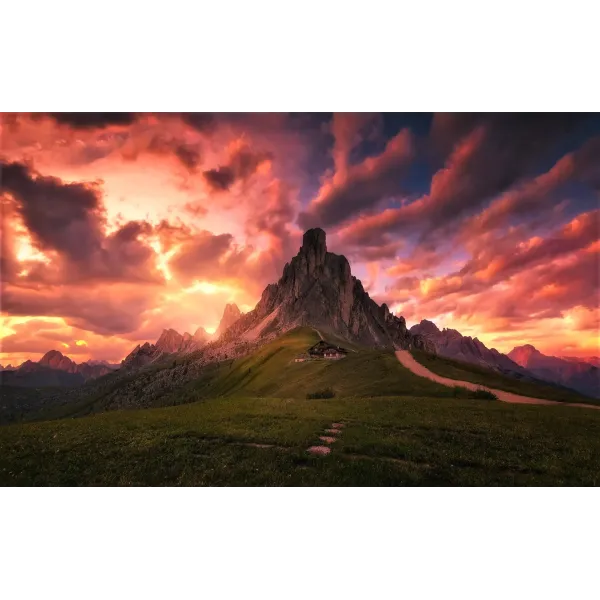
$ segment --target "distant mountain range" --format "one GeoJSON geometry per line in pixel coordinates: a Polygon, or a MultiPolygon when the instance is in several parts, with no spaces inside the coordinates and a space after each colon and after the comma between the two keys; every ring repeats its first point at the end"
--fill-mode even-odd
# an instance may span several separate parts
{"type": "MultiPolygon", "coordinates": [[[[529,345],[514,348],[508,355],[486,347],[479,339],[464,336],[454,329],[439,329],[432,321],[424,320],[407,330],[405,318],[391,314],[386,304],[378,305],[364,289],[360,280],[353,276],[347,258],[327,251],[325,232],[321,228],[306,231],[300,251],[285,266],[279,282],[266,286],[255,309],[243,315],[235,304],[227,304],[215,334],[211,336],[200,326],[193,335],[187,332],[181,334],[173,329],[165,329],[154,344],[147,342],[134,348],[120,365],[111,365],[102,361],[90,361],[78,365],[57,351],[50,351],[37,363],[28,361],[15,370],[9,371],[10,365],[1,372],[2,382],[17,385],[74,386],[109,373],[118,368],[127,373],[151,364],[187,356],[186,365],[176,369],[176,382],[192,378],[204,365],[244,354],[296,327],[310,326],[338,340],[376,348],[421,350],[491,369],[520,380],[537,381],[542,380],[570,388],[590,396],[600,397],[599,357],[584,359],[545,356],[529,345]]],[[[164,381],[160,384],[165,388],[176,383],[164,381]]]]}
{"type": "Polygon", "coordinates": [[[437,354],[450,358],[476,364],[505,373],[522,373],[525,371],[520,366],[508,357],[493,348],[489,350],[479,339],[464,336],[454,329],[446,329],[440,330],[433,322],[423,319],[420,323],[410,328],[411,333],[418,334],[428,339],[433,345],[437,354]]]}
{"type": "Polygon", "coordinates": [[[544,355],[531,345],[527,344],[513,349],[508,355],[512,360],[539,378],[547,381],[565,386],[594,397],[600,397],[600,369],[594,363],[572,358],[563,358],[544,355]]]}
{"type": "Polygon", "coordinates": [[[57,350],[50,350],[37,362],[27,360],[17,368],[2,368],[1,378],[2,384],[25,387],[71,387],[80,385],[89,380],[100,377],[116,369],[119,365],[112,365],[104,361],[91,361],[78,364],[57,350]]]}
{"type": "Polygon", "coordinates": [[[543,355],[531,345],[516,347],[506,355],[493,348],[489,350],[479,339],[464,336],[454,329],[440,329],[431,321],[423,320],[409,330],[426,338],[434,345],[436,354],[450,358],[485,367],[519,379],[541,380],[567,387],[589,396],[600,397],[600,370],[594,364],[594,357],[586,361],[575,358],[561,358],[543,355]]]}

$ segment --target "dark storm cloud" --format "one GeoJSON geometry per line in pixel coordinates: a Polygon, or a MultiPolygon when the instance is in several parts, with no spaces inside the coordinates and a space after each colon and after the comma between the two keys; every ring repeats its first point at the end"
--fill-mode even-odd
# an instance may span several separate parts
{"type": "Polygon", "coordinates": [[[227,191],[236,179],[234,172],[230,167],[223,166],[218,168],[205,171],[203,175],[208,184],[211,186],[213,190],[220,191],[227,191]]]}
{"type": "Polygon", "coordinates": [[[401,189],[402,177],[413,159],[414,151],[412,134],[407,130],[403,130],[388,142],[383,152],[377,156],[367,158],[360,163],[349,167],[339,181],[335,178],[321,187],[317,199],[313,200],[306,211],[299,215],[298,222],[302,228],[335,226],[365,210],[371,209],[388,197],[400,193],[401,189]]]}
{"type": "Polygon", "coordinates": [[[430,133],[430,140],[433,151],[443,158],[447,157],[458,142],[478,127],[484,126],[492,131],[492,138],[497,138],[500,145],[504,139],[510,139],[516,153],[520,156],[526,155],[533,150],[536,158],[545,151],[550,150],[549,145],[566,135],[581,128],[591,116],[585,113],[436,113],[433,118],[430,133]]]}
{"type": "MultiPolygon", "coordinates": [[[[180,139],[163,135],[154,135],[146,147],[147,151],[154,154],[163,155],[174,154],[177,158],[190,172],[194,172],[201,161],[200,145],[196,144],[186,144],[180,139]]],[[[128,158],[132,159],[137,158],[136,153],[128,158]]]]}
{"type": "Polygon", "coordinates": [[[107,236],[105,232],[106,222],[105,210],[99,186],[92,183],[66,183],[57,178],[37,174],[21,163],[0,163],[1,174],[0,193],[4,196],[8,195],[14,199],[12,209],[22,220],[32,238],[34,246],[45,252],[57,252],[59,259],[49,269],[38,264],[22,282],[29,280],[63,283],[94,278],[109,281],[159,281],[161,277],[156,270],[153,251],[142,238],[152,234],[152,226],[142,221],[127,222],[114,232],[107,236]]]}
{"type": "Polygon", "coordinates": [[[67,255],[75,262],[85,260],[100,248],[102,239],[102,228],[105,219],[103,207],[100,202],[98,193],[93,184],[72,183],[66,184],[54,177],[36,176],[23,163],[0,163],[1,175],[0,192],[9,193],[17,200],[18,210],[25,224],[38,246],[43,250],[54,250],[67,255]]]}
{"type": "Polygon", "coordinates": [[[190,112],[186,113],[179,113],[179,115],[184,122],[198,131],[204,133],[212,132],[217,127],[217,123],[215,115],[211,113],[199,113],[190,112]]]}
{"type": "Polygon", "coordinates": [[[108,113],[87,113],[83,112],[77,113],[72,113],[65,112],[61,113],[46,113],[58,123],[71,126],[76,129],[83,129],[104,128],[113,125],[119,125],[124,126],[132,124],[136,119],[136,113],[120,113],[116,112],[108,113]]]}
{"type": "Polygon", "coordinates": [[[191,171],[195,170],[198,165],[200,161],[200,152],[196,149],[190,146],[182,145],[178,145],[174,150],[174,152],[177,157],[182,163],[185,166],[191,171]]]}
{"type": "Polygon", "coordinates": [[[563,142],[581,129],[589,119],[588,115],[517,114],[481,115],[462,115],[458,114],[435,119],[432,128],[432,144],[442,140],[441,146],[450,152],[444,165],[432,176],[429,193],[407,205],[387,210],[379,214],[351,224],[345,233],[346,242],[373,243],[384,232],[400,233],[408,230],[420,233],[422,243],[432,243],[439,237],[446,237],[453,234],[464,218],[474,215],[494,198],[534,175],[563,142]],[[445,236],[431,235],[442,230],[445,236]]]}
{"type": "Polygon", "coordinates": [[[254,174],[261,163],[272,158],[272,154],[265,152],[253,152],[247,147],[242,147],[234,151],[231,155],[227,164],[210,170],[204,171],[203,175],[208,184],[216,191],[227,191],[237,180],[244,181],[254,174]]]}

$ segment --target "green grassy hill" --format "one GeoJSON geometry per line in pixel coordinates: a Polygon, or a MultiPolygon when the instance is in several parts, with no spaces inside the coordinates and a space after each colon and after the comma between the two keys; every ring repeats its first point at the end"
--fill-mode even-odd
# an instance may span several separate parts
{"type": "Polygon", "coordinates": [[[510,392],[535,398],[542,398],[550,400],[600,405],[600,400],[594,399],[567,388],[542,382],[537,383],[526,381],[522,381],[482,367],[468,363],[426,353],[419,351],[412,351],[414,358],[433,372],[441,376],[457,380],[468,381],[478,384],[510,392]]]}
{"type": "MultiPolygon", "coordinates": [[[[295,363],[294,358],[320,339],[318,333],[308,327],[292,331],[250,355],[206,368],[200,377],[158,398],[169,407],[140,410],[112,410],[96,415],[107,408],[103,388],[114,398],[121,386],[131,385],[140,375],[131,374],[122,381],[113,375],[83,404],[68,407],[69,413],[48,415],[56,420],[0,426],[0,485],[597,485],[600,481],[600,411],[558,406],[528,406],[452,397],[455,390],[415,376],[400,365],[392,353],[357,348],[342,360],[295,363]],[[306,451],[336,421],[346,425],[328,457],[311,457],[306,451]],[[335,389],[334,399],[308,400],[306,396],[326,386],[335,389]]],[[[492,385],[490,374],[435,359],[436,367],[461,379],[478,376],[481,384],[492,385]]],[[[161,365],[145,371],[143,377],[165,376],[173,366],[161,365]]],[[[494,379],[494,388],[508,383],[494,379]]],[[[539,388],[527,388],[531,396],[539,388]]]]}
{"type": "MultiPolygon", "coordinates": [[[[414,375],[400,364],[393,353],[356,347],[342,360],[310,360],[298,363],[293,360],[321,339],[317,332],[310,328],[300,328],[289,332],[246,357],[226,362],[173,394],[173,403],[196,400],[208,397],[233,396],[249,396],[291,398],[306,398],[307,394],[330,387],[338,397],[359,397],[419,395],[433,397],[450,397],[454,393],[451,389],[414,375]]],[[[326,340],[335,343],[343,343],[324,334],[326,340]]]]}
{"type": "MultiPolygon", "coordinates": [[[[321,390],[331,389],[337,397],[419,396],[428,397],[473,397],[473,393],[463,390],[458,391],[414,375],[400,364],[392,352],[370,349],[346,343],[324,332],[320,333],[326,340],[351,350],[345,358],[337,361],[313,360],[298,363],[293,360],[321,339],[318,331],[308,326],[291,331],[244,357],[206,366],[194,377],[177,383],[177,378],[193,358],[189,357],[154,365],[133,373],[112,373],[86,386],[75,400],[58,405],[51,405],[31,414],[35,420],[75,417],[122,408],[143,408],[178,405],[209,398],[229,396],[293,398],[304,398],[321,390]]],[[[469,381],[534,397],[582,402],[595,402],[576,393],[549,385],[520,382],[479,367],[417,352],[414,356],[432,370],[450,378],[469,381]]]]}

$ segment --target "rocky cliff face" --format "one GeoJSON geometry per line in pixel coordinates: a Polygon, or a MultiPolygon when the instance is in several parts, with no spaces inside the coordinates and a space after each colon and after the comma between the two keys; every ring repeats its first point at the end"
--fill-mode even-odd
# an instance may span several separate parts
{"type": "Polygon", "coordinates": [[[538,351],[534,346],[528,344],[523,346],[516,347],[507,355],[513,360],[540,379],[568,387],[592,397],[600,397],[600,369],[594,365],[586,362],[545,355],[538,351]]]}
{"type": "Polygon", "coordinates": [[[143,367],[157,359],[161,353],[154,344],[147,342],[142,345],[137,345],[122,362],[121,368],[131,370],[143,367]]]}
{"type": "Polygon", "coordinates": [[[217,329],[215,333],[215,339],[219,339],[226,330],[230,327],[240,318],[242,314],[240,310],[236,304],[232,303],[226,305],[221,320],[217,329]]]}
{"type": "Polygon", "coordinates": [[[311,229],[304,234],[302,246],[296,256],[284,267],[283,274],[278,283],[267,285],[255,309],[240,317],[222,336],[222,341],[249,341],[273,338],[297,326],[312,326],[354,342],[374,347],[432,349],[421,336],[414,336],[407,330],[404,318],[393,315],[386,305],[379,306],[371,299],[359,280],[352,276],[350,266],[346,258],[327,251],[325,232],[321,229],[311,229]]]}
{"type": "MultiPolygon", "coordinates": [[[[165,329],[160,336],[155,345],[157,350],[164,353],[174,353],[179,351],[184,342],[184,336],[183,336],[173,329],[165,329]]],[[[191,338],[190,334],[186,334],[189,340],[191,338]]]]}
{"type": "Polygon", "coordinates": [[[507,374],[518,374],[522,376],[528,376],[525,370],[507,356],[499,352],[495,348],[489,349],[479,339],[461,335],[458,331],[451,329],[440,330],[432,321],[423,320],[409,329],[411,333],[420,335],[430,341],[434,346],[437,354],[453,359],[475,364],[507,374]]]}

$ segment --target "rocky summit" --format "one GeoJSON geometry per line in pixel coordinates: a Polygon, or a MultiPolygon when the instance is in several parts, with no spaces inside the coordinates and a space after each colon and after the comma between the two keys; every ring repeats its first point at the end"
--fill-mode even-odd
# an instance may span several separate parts
{"type": "Polygon", "coordinates": [[[327,252],[326,235],[322,228],[309,229],[304,235],[302,246],[296,256],[284,267],[282,276],[279,281],[266,287],[255,309],[240,317],[221,337],[222,342],[268,340],[298,326],[311,326],[347,340],[374,347],[431,349],[424,337],[412,335],[407,329],[404,318],[393,315],[385,304],[381,306],[371,299],[359,280],[352,275],[350,266],[346,257],[327,252]]]}
{"type": "Polygon", "coordinates": [[[221,320],[217,329],[215,333],[215,338],[218,339],[230,328],[242,315],[241,311],[235,303],[228,304],[225,307],[221,320]]]}
{"type": "Polygon", "coordinates": [[[166,358],[170,355],[177,354],[189,354],[198,350],[205,346],[208,342],[210,337],[206,331],[200,326],[193,336],[187,332],[182,335],[173,329],[164,329],[155,344],[147,342],[142,345],[138,345],[134,349],[122,362],[122,367],[130,370],[139,368],[166,358]]]}

